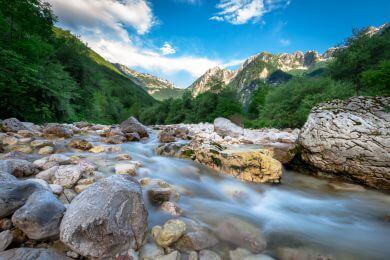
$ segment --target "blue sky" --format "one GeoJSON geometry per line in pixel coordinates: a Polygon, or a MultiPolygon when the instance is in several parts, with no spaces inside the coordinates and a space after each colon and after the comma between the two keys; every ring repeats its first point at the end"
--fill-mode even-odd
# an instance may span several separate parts
{"type": "Polygon", "coordinates": [[[390,0],[384,0],[337,0],[194,0],[46,0],[52,4],[54,12],[59,18],[58,26],[65,28],[78,35],[93,49],[112,62],[121,63],[142,72],[146,72],[169,80],[181,87],[186,87],[209,68],[216,66],[236,68],[247,58],[262,51],[274,53],[314,50],[323,52],[330,47],[343,42],[346,37],[350,36],[353,28],[359,28],[371,25],[377,26],[390,21],[390,0]]]}

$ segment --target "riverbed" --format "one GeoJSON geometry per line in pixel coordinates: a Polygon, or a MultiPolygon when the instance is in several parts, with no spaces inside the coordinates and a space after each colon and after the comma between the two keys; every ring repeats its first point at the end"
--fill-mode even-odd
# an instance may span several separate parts
{"type": "MultiPolygon", "coordinates": [[[[387,259],[390,254],[390,222],[386,219],[390,214],[390,196],[376,191],[362,188],[351,191],[339,190],[332,188],[331,183],[342,186],[342,183],[301,174],[293,171],[284,170],[281,185],[256,184],[243,182],[221,173],[216,172],[189,160],[157,156],[153,150],[159,145],[156,131],[145,141],[120,144],[121,153],[129,153],[133,159],[141,162],[143,167],[138,170],[136,178],[141,179],[146,177],[161,179],[172,185],[180,192],[181,196],[177,203],[183,211],[183,216],[198,221],[212,230],[220,220],[232,217],[242,219],[255,225],[263,231],[268,243],[265,253],[272,256],[276,256],[276,250],[281,247],[304,248],[330,256],[334,259],[387,259]]],[[[92,155],[88,153],[81,153],[99,166],[99,171],[109,175],[115,163],[115,153],[92,155]]],[[[149,212],[149,227],[162,224],[172,217],[160,211],[150,203],[145,194],[145,202],[149,212]]],[[[214,250],[219,251],[234,250],[235,246],[228,244],[219,243],[214,250]]],[[[90,136],[89,140],[98,145],[98,137],[90,136]]]]}

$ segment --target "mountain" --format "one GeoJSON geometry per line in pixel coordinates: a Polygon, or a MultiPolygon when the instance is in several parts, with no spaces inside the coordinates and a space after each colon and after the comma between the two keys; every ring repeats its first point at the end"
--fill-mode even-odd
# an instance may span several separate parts
{"type": "Polygon", "coordinates": [[[145,73],[141,73],[131,69],[123,65],[119,64],[114,64],[115,67],[123,74],[131,79],[135,83],[141,86],[152,96],[156,99],[161,101],[162,100],[170,98],[177,98],[181,97],[184,92],[184,89],[177,88],[174,84],[164,79],[161,79],[152,75],[145,73]]]}
{"type": "Polygon", "coordinates": [[[219,67],[215,67],[210,69],[204,74],[195,81],[192,85],[187,88],[192,92],[193,96],[196,96],[207,91],[208,91],[212,90],[215,85],[221,83],[225,85],[229,84],[229,83],[235,76],[236,72],[225,69],[219,67]]]}

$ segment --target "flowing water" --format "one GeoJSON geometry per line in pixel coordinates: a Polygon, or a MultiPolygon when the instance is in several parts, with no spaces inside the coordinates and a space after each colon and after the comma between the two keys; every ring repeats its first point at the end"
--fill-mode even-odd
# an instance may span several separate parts
{"type": "MultiPolygon", "coordinates": [[[[370,190],[356,191],[336,191],[329,186],[329,181],[285,170],[280,185],[255,184],[242,182],[227,175],[221,174],[188,160],[157,156],[154,151],[158,142],[155,132],[147,141],[121,144],[121,153],[126,152],[130,153],[133,159],[141,161],[144,167],[138,170],[137,178],[148,177],[162,179],[178,188],[181,194],[178,204],[184,211],[184,215],[202,222],[212,229],[220,220],[230,216],[237,217],[252,223],[260,228],[266,236],[268,244],[266,254],[275,255],[275,250],[281,246],[310,248],[317,251],[332,255],[334,259],[390,259],[390,222],[384,218],[390,214],[390,196],[385,194],[370,190]]],[[[149,223],[150,227],[163,224],[169,217],[146,202],[149,213],[149,223]]],[[[94,161],[101,166],[99,170],[107,173],[112,172],[115,154],[105,154],[94,161]]]]}

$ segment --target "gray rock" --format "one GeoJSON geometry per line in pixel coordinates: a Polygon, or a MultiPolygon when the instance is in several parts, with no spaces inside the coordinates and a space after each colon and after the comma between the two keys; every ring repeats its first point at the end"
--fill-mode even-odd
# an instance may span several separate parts
{"type": "Polygon", "coordinates": [[[31,194],[36,191],[44,190],[44,187],[38,183],[29,181],[18,181],[17,179],[13,179],[3,172],[1,175],[0,182],[1,187],[0,192],[0,218],[9,216],[15,212],[19,208],[23,206],[31,194]]]}
{"type": "Polygon", "coordinates": [[[31,239],[44,239],[54,237],[59,234],[59,228],[61,220],[66,209],[63,205],[50,191],[44,190],[40,190],[33,193],[22,207],[15,211],[12,217],[13,224],[20,229],[31,239]]]}
{"type": "Polygon", "coordinates": [[[206,230],[197,230],[199,231],[189,232],[185,234],[176,242],[175,247],[176,248],[177,248],[181,251],[187,252],[194,251],[199,251],[205,249],[210,248],[214,246],[218,243],[218,239],[216,237],[206,230]]]}
{"type": "Polygon", "coordinates": [[[146,127],[139,122],[136,118],[132,117],[129,118],[121,123],[120,127],[122,132],[126,134],[127,133],[138,133],[141,138],[146,137],[148,137],[148,135],[146,127]]]}
{"type": "Polygon", "coordinates": [[[1,122],[1,129],[6,132],[17,132],[20,130],[28,130],[28,129],[22,122],[15,118],[8,118],[10,119],[6,119],[1,122]]]}
{"type": "Polygon", "coordinates": [[[221,118],[216,118],[214,121],[214,131],[220,135],[220,136],[225,137],[225,136],[236,137],[236,138],[242,136],[244,133],[244,129],[241,127],[233,123],[229,120],[225,118],[223,118],[219,117],[221,118]]]}
{"type": "Polygon", "coordinates": [[[4,251],[11,243],[13,239],[12,233],[8,230],[7,230],[0,233],[0,252],[4,251]]]}
{"type": "Polygon", "coordinates": [[[265,249],[267,245],[266,241],[260,229],[252,224],[238,218],[229,217],[227,218],[221,219],[217,226],[216,231],[217,236],[222,240],[233,244],[237,246],[245,248],[249,250],[253,253],[259,253],[265,249]]]}
{"type": "Polygon", "coordinates": [[[26,177],[34,174],[38,172],[35,166],[30,162],[25,160],[19,159],[9,159],[5,160],[0,160],[0,171],[7,172],[17,177],[26,177]]]}
{"type": "Polygon", "coordinates": [[[181,255],[180,252],[176,251],[174,251],[169,254],[163,256],[159,256],[154,259],[158,260],[179,260],[181,259],[181,255]]]}
{"type": "Polygon", "coordinates": [[[196,251],[192,251],[189,253],[188,260],[198,260],[198,253],[196,251]]]}
{"type": "Polygon", "coordinates": [[[140,248],[147,232],[147,212],[143,202],[141,188],[137,181],[129,176],[125,175],[114,175],[107,178],[103,179],[87,188],[74,199],[69,206],[61,223],[60,234],[61,241],[68,246],[74,251],[84,256],[101,258],[112,257],[131,248],[138,249],[140,248]]]}
{"type": "Polygon", "coordinates": [[[148,243],[144,245],[143,245],[140,251],[140,259],[143,260],[155,260],[157,257],[162,256],[164,255],[164,251],[162,247],[160,247],[153,243],[148,243]]]}
{"type": "Polygon", "coordinates": [[[63,138],[69,138],[73,136],[73,131],[64,126],[59,124],[48,124],[48,125],[44,127],[42,131],[44,136],[47,137],[54,138],[52,137],[63,138]]]}
{"type": "Polygon", "coordinates": [[[199,252],[199,260],[222,260],[222,258],[216,253],[210,250],[203,250],[199,252]]]}
{"type": "Polygon", "coordinates": [[[302,148],[301,156],[304,161],[318,169],[320,173],[327,173],[341,177],[379,189],[390,190],[390,113],[386,110],[390,105],[390,97],[354,97],[344,101],[338,100],[321,104],[312,109],[307,121],[304,126],[299,136],[299,143],[302,148]]]}
{"type": "Polygon", "coordinates": [[[57,170],[55,171],[54,176],[53,183],[56,184],[60,185],[66,188],[72,188],[77,182],[81,177],[82,173],[82,172],[81,168],[77,165],[67,165],[63,166],[59,166],[57,170]]]}
{"type": "Polygon", "coordinates": [[[46,249],[24,248],[16,248],[1,252],[0,253],[0,259],[3,260],[16,260],[14,259],[21,260],[54,260],[52,259],[59,260],[71,260],[71,258],[69,258],[51,250],[46,249]]]}

